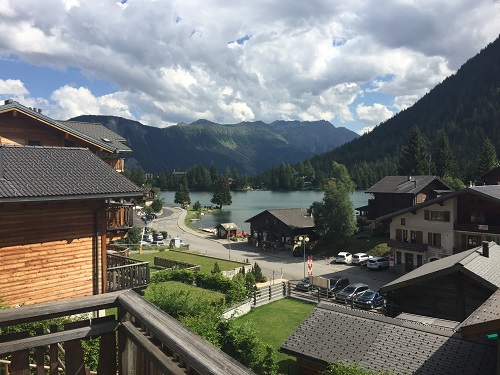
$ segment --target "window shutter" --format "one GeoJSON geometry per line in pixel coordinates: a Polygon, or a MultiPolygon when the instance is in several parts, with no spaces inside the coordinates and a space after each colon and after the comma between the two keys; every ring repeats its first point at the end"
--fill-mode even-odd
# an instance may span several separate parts
{"type": "Polygon", "coordinates": [[[447,222],[451,221],[450,220],[450,213],[449,211],[445,211],[444,214],[446,223],[447,222]]]}
{"type": "Polygon", "coordinates": [[[418,244],[422,244],[423,242],[423,232],[421,231],[417,231],[416,234],[416,243],[418,244]]]}
{"type": "Polygon", "coordinates": [[[396,240],[401,242],[402,240],[402,230],[400,229],[396,229],[396,240]]]}
{"type": "Polygon", "coordinates": [[[429,220],[429,210],[424,210],[424,220],[429,220]]]}
{"type": "Polygon", "coordinates": [[[428,235],[427,244],[432,246],[433,245],[434,245],[432,241],[432,233],[430,232],[428,232],[428,235]]]}
{"type": "Polygon", "coordinates": [[[441,235],[442,234],[438,233],[435,235],[436,239],[436,244],[434,244],[438,247],[441,247],[441,235]]]}

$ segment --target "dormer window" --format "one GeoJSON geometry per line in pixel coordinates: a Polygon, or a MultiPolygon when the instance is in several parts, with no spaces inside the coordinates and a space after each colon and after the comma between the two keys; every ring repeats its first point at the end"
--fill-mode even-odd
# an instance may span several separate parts
{"type": "Polygon", "coordinates": [[[111,143],[112,141],[110,139],[106,138],[102,138],[102,142],[103,141],[107,143],[111,143]]]}

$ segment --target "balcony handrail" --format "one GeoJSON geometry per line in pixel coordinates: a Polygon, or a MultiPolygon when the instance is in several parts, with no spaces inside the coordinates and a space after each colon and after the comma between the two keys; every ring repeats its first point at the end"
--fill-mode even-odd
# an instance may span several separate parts
{"type": "Polygon", "coordinates": [[[425,244],[420,244],[408,242],[401,241],[397,240],[392,240],[392,239],[387,241],[387,245],[390,247],[398,247],[407,250],[414,251],[423,252],[427,251],[429,245],[425,244]]]}
{"type": "MultiPolygon", "coordinates": [[[[188,368],[191,374],[231,375],[235,374],[250,375],[251,371],[167,314],[162,311],[133,291],[129,290],[56,302],[25,306],[0,311],[0,327],[92,312],[97,312],[107,308],[118,307],[119,321],[102,318],[93,319],[90,325],[83,327],[77,324],[72,327],[66,327],[64,331],[8,341],[4,341],[0,346],[0,354],[16,352],[61,342],[80,340],[90,337],[103,337],[117,331],[119,347],[114,353],[115,360],[121,356],[119,374],[126,374],[133,369],[137,370],[141,363],[152,363],[159,370],[174,374],[185,374],[188,368]],[[137,350],[126,350],[131,343],[135,345],[137,350]]],[[[101,345],[101,350],[109,352],[111,347],[101,345]]]]}
{"type": "Polygon", "coordinates": [[[110,269],[118,268],[123,266],[138,265],[145,264],[149,264],[149,262],[130,258],[126,256],[114,254],[109,254],[108,252],[107,257],[107,265],[111,264],[112,265],[107,267],[108,271],[110,269]],[[116,264],[121,264],[118,266],[114,264],[116,264]]]}

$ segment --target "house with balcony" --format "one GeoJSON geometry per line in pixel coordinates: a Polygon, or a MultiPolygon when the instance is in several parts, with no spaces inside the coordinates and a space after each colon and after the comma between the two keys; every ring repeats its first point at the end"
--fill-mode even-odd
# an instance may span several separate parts
{"type": "Polygon", "coordinates": [[[451,192],[454,190],[435,176],[425,175],[420,176],[386,176],[368,189],[365,193],[373,196],[368,201],[368,205],[356,208],[360,216],[372,224],[372,228],[375,229],[379,227],[378,217],[390,214],[399,210],[419,204],[451,192]]]}
{"type": "Polygon", "coordinates": [[[27,107],[13,100],[6,100],[0,107],[0,144],[9,145],[26,146],[77,147],[87,148],[117,171],[122,173],[124,169],[124,156],[133,152],[130,148],[124,144],[125,139],[101,124],[84,122],[55,120],[43,114],[41,109],[27,107]]]}
{"type": "Polygon", "coordinates": [[[115,254],[108,254],[109,241],[122,238],[133,225],[133,206],[143,198],[143,189],[134,184],[87,148],[36,146],[0,145],[0,242],[0,302],[8,306],[37,304],[100,294],[115,290],[144,286],[149,283],[149,266],[115,254]]]}
{"type": "Polygon", "coordinates": [[[274,244],[282,248],[293,250],[300,236],[306,236],[312,241],[316,240],[318,236],[314,230],[314,219],[304,208],[288,208],[286,209],[272,209],[266,210],[245,221],[250,223],[250,236],[249,240],[251,244],[258,244],[259,246],[265,243],[274,244]]]}
{"type": "Polygon", "coordinates": [[[484,241],[492,241],[500,244],[500,185],[487,185],[485,186],[472,186],[453,193],[447,194],[378,218],[376,219],[390,226],[390,239],[387,243],[391,249],[391,267],[400,272],[408,272],[426,263],[479,246],[484,241]]]}

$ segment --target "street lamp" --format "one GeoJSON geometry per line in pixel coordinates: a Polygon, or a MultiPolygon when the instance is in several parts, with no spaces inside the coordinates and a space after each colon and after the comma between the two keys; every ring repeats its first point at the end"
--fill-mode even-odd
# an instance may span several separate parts
{"type": "Polygon", "coordinates": [[[305,280],[306,268],[306,258],[305,251],[306,243],[309,242],[309,237],[305,236],[306,237],[301,236],[297,239],[299,239],[298,245],[300,246],[301,244],[303,247],[303,262],[304,278],[305,280]]]}

